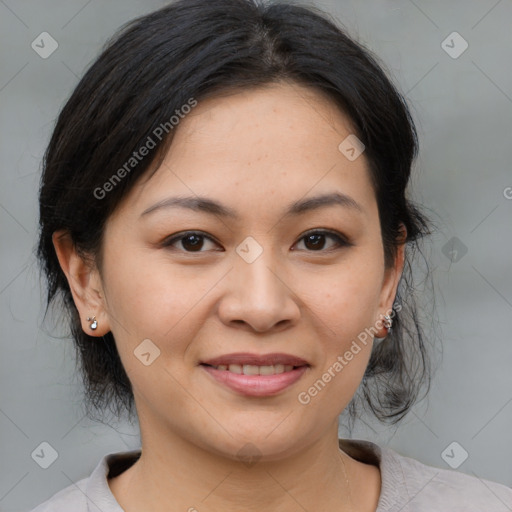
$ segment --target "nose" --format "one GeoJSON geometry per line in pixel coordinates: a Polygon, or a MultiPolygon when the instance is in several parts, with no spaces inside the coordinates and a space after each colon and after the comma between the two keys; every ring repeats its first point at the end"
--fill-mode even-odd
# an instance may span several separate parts
{"type": "Polygon", "coordinates": [[[234,268],[229,272],[224,284],[226,291],[219,304],[218,313],[223,323],[231,327],[236,326],[258,332],[278,331],[288,328],[296,324],[300,316],[300,309],[298,300],[281,266],[276,264],[269,251],[264,250],[262,254],[252,263],[247,262],[237,256],[234,263],[234,268]]]}

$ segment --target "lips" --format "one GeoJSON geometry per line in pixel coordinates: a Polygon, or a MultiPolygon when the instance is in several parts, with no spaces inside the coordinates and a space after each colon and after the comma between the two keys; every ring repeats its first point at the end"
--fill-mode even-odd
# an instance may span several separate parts
{"type": "Polygon", "coordinates": [[[283,353],[274,353],[262,355],[247,353],[233,353],[220,356],[200,362],[201,364],[216,367],[221,366],[239,365],[243,367],[244,365],[257,366],[276,366],[280,365],[296,367],[309,366],[309,363],[305,360],[299,357],[283,353]]]}
{"type": "MultiPolygon", "coordinates": [[[[289,368],[289,370],[273,374],[240,374],[231,370],[235,365],[230,365],[228,370],[222,369],[218,367],[202,364],[200,366],[213,381],[218,383],[222,386],[242,395],[249,397],[264,397],[277,395],[292,386],[302,378],[308,370],[308,366],[292,367],[291,365],[287,367],[280,365],[281,368],[289,368]]],[[[260,369],[275,367],[263,366],[260,367],[248,365],[243,365],[245,367],[260,369]]]]}
{"type": "Polygon", "coordinates": [[[310,366],[307,361],[299,357],[282,353],[274,353],[262,355],[247,353],[233,353],[206,360],[199,364],[213,380],[239,394],[249,397],[260,397],[273,396],[282,392],[293,385],[302,378],[310,366]]]}

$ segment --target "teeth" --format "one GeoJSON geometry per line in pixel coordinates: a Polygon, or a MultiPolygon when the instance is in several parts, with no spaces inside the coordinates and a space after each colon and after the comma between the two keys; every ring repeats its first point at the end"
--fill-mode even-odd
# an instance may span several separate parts
{"type": "Polygon", "coordinates": [[[256,368],[256,373],[253,374],[266,375],[272,375],[276,373],[276,369],[274,366],[270,365],[268,366],[263,366],[257,367],[253,367],[256,368]]]}
{"type": "Polygon", "coordinates": [[[293,370],[293,365],[281,365],[283,364],[271,365],[260,366],[254,365],[247,365],[232,364],[228,365],[224,365],[212,366],[219,370],[225,371],[229,371],[234,373],[248,375],[270,375],[279,374],[293,370]]]}
{"type": "Polygon", "coordinates": [[[252,365],[243,365],[243,374],[248,375],[259,375],[260,369],[258,366],[252,365]]]}

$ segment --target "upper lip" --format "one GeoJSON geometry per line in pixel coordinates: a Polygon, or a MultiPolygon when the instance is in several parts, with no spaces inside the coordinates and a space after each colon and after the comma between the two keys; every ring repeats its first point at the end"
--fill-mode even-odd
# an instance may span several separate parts
{"type": "Polygon", "coordinates": [[[282,364],[282,365],[303,366],[309,366],[308,362],[299,357],[283,353],[273,353],[260,355],[251,353],[234,353],[223,355],[200,362],[203,364],[214,366],[235,364],[244,365],[266,366],[282,364]]]}

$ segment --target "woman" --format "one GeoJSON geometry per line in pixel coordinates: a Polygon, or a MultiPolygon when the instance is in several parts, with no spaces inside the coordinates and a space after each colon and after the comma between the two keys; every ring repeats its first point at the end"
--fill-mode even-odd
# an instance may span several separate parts
{"type": "Polygon", "coordinates": [[[40,196],[40,259],[49,282],[48,302],[61,296],[70,316],[71,331],[81,358],[89,406],[136,410],[141,432],[141,450],[105,455],[90,477],[59,492],[34,510],[164,511],[297,510],[377,511],[484,510],[510,510],[511,489],[457,472],[427,466],[371,442],[338,439],[338,416],[346,409],[356,418],[357,397],[362,398],[381,421],[399,422],[429,383],[428,355],[407,275],[412,252],[421,238],[429,233],[429,221],[405,195],[416,148],[416,134],[407,106],[370,54],[317,12],[288,4],[260,5],[250,0],[183,0],[132,22],[114,39],[82,79],[60,115],[45,157],[40,196]]]}

